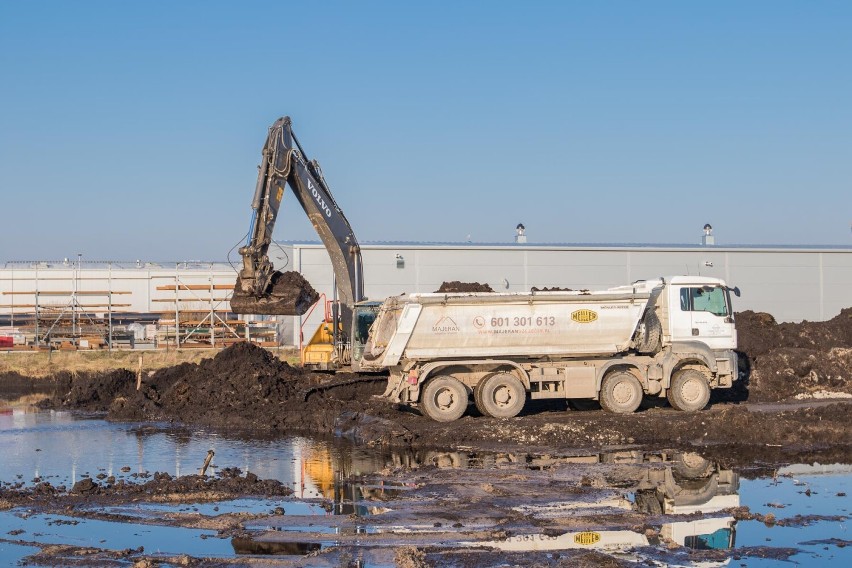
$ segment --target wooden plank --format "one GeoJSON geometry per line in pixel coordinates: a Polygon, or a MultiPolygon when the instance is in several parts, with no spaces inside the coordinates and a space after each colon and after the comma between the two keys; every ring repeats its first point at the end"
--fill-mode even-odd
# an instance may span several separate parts
{"type": "MultiPolygon", "coordinates": [[[[38,307],[44,310],[61,309],[72,309],[72,305],[49,305],[41,304],[37,305],[35,304],[1,304],[0,308],[34,308],[38,307]]],[[[75,304],[77,308],[95,308],[99,307],[108,308],[111,304],[75,304]]],[[[129,307],[133,304],[112,304],[112,308],[119,307],[129,307]]]]}
{"type": "MultiPolygon", "coordinates": [[[[211,286],[208,284],[180,284],[177,286],[178,290],[210,290],[211,286]]],[[[235,286],[234,284],[212,284],[212,290],[233,290],[235,286]]],[[[169,291],[175,291],[175,285],[162,285],[156,287],[156,290],[169,291]]]]}
{"type": "Polygon", "coordinates": [[[158,298],[149,300],[152,302],[166,302],[170,303],[183,302],[222,302],[229,301],[231,298],[158,298]]]}
{"type": "MultiPolygon", "coordinates": [[[[167,314],[174,315],[175,311],[174,308],[170,310],[152,310],[143,313],[150,314],[167,314]]],[[[184,309],[180,311],[191,312],[196,312],[208,314],[212,310],[208,309],[184,309]]],[[[232,313],[230,309],[214,309],[212,312],[222,314],[232,313]]]]}
{"type": "MultiPolygon", "coordinates": [[[[210,327],[209,320],[181,320],[180,325],[183,327],[192,326],[205,327],[210,327]]],[[[236,320],[227,322],[227,324],[222,324],[219,320],[212,326],[218,329],[225,329],[225,325],[232,326],[236,326],[245,325],[245,322],[236,320]]],[[[174,319],[168,320],[161,319],[157,321],[161,325],[165,325],[174,326],[174,319]]]]}
{"type": "MultiPolygon", "coordinates": [[[[183,326],[197,326],[210,327],[209,320],[181,320],[180,324],[183,326]]],[[[245,322],[238,320],[227,321],[224,325],[221,321],[217,320],[213,326],[217,328],[224,328],[225,325],[234,326],[245,325],[245,322]]],[[[169,321],[174,325],[174,320],[166,320],[164,321],[169,321]]],[[[160,320],[158,321],[163,322],[164,320],[160,320]]]]}
{"type": "MultiPolygon", "coordinates": [[[[0,308],[34,308],[38,307],[42,310],[47,311],[63,309],[72,310],[72,306],[68,305],[51,305],[39,304],[38,306],[35,304],[6,304],[4,305],[0,305],[0,308]]],[[[110,304],[76,304],[76,308],[109,308],[110,304]]],[[[112,304],[112,308],[121,307],[129,307],[133,304],[112,304]]]]}
{"type": "Polygon", "coordinates": [[[50,296],[95,295],[121,295],[132,294],[132,291],[75,291],[62,291],[50,290],[48,291],[4,291],[3,295],[45,295],[50,296]]]}

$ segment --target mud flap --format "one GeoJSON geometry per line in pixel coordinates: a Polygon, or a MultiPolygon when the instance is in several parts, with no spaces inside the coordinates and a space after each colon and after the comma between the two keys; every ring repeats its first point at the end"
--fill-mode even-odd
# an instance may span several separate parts
{"type": "Polygon", "coordinates": [[[404,379],[405,375],[404,373],[399,373],[401,374],[389,376],[387,386],[385,391],[381,396],[394,403],[401,403],[402,401],[401,397],[402,391],[406,389],[407,385],[404,379]]]}

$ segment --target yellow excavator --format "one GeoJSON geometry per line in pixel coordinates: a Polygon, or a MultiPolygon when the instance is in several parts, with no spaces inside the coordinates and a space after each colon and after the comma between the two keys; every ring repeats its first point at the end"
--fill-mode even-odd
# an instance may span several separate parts
{"type": "Polygon", "coordinates": [[[282,117],[272,125],[262,151],[262,158],[252,204],[252,215],[246,242],[239,250],[243,262],[231,301],[231,310],[237,314],[303,315],[316,306],[320,297],[298,272],[276,272],[268,255],[273,229],[286,188],[290,188],[311,222],[329,254],[335,277],[335,299],[322,303],[327,316],[301,352],[303,365],[323,370],[332,370],[348,366],[357,371],[370,326],[375,318],[381,302],[368,302],[363,295],[362,259],[359,245],[350,224],[332,196],[317,161],[308,159],[293,131],[290,117],[282,117]]]}

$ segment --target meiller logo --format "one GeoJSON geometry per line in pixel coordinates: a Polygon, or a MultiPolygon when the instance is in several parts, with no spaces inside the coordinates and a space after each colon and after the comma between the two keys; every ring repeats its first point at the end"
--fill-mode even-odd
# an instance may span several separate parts
{"type": "Polygon", "coordinates": [[[599,318],[596,312],[588,309],[581,309],[574,311],[571,315],[571,319],[576,322],[581,323],[590,323],[595,321],[599,318]]]}
{"type": "Polygon", "coordinates": [[[309,179],[308,186],[310,190],[316,201],[323,211],[325,212],[326,216],[330,218],[332,214],[330,209],[313,184],[309,179]]]}

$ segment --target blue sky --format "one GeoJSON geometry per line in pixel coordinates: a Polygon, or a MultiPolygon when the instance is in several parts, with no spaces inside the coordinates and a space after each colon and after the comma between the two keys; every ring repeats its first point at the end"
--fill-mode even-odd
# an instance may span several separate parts
{"type": "MultiPolygon", "coordinates": [[[[308,155],[321,163],[332,190],[361,240],[511,241],[516,223],[526,224],[530,242],[697,242],[706,221],[716,228],[717,243],[852,244],[852,3],[846,2],[316,2],[0,2],[0,188],[4,226],[0,259],[60,258],[81,252],[89,259],[222,259],[247,230],[257,164],[269,124],[287,113],[308,155]]],[[[276,227],[276,239],[317,239],[291,195],[276,227]]]]}

